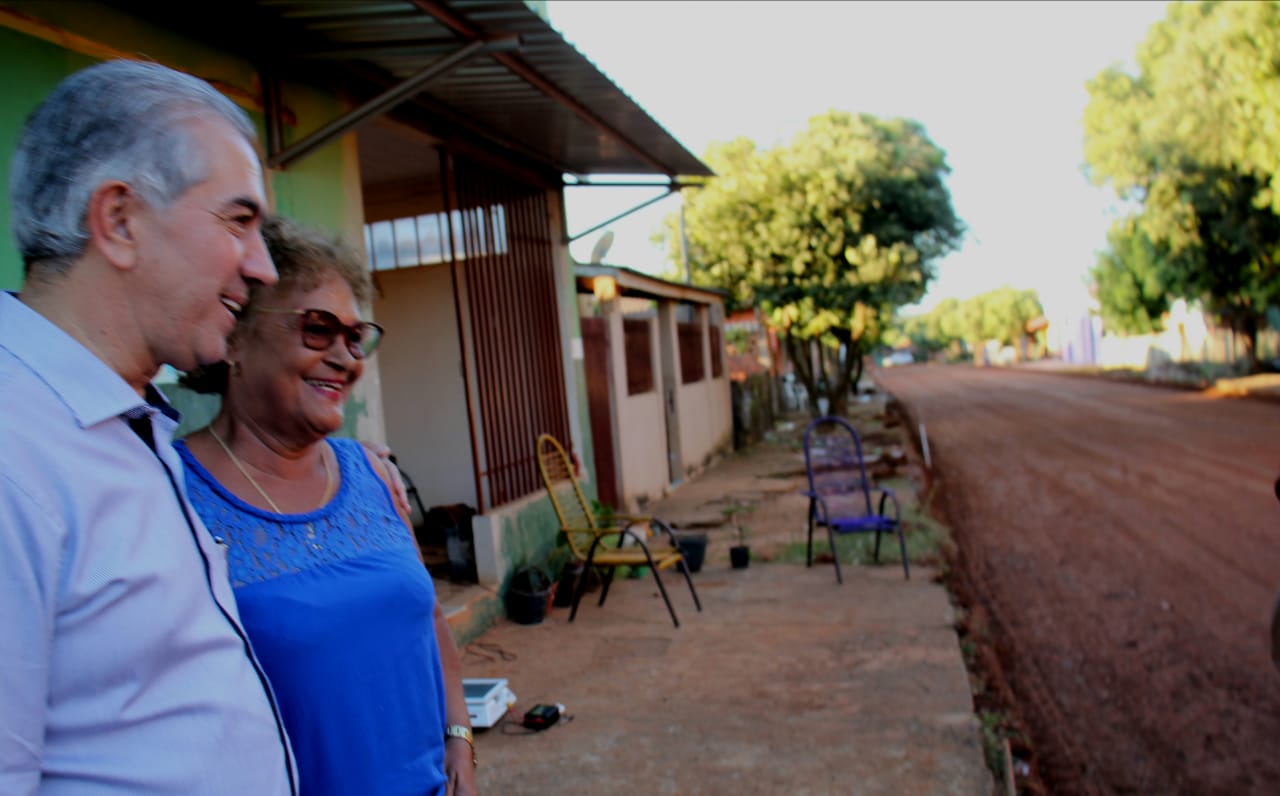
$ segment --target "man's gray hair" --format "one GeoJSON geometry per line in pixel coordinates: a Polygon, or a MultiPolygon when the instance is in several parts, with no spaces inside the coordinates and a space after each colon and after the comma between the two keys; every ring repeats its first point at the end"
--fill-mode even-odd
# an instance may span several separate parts
{"type": "Polygon", "coordinates": [[[127,184],[153,206],[164,207],[208,176],[208,160],[195,140],[190,121],[220,117],[252,143],[256,138],[255,128],[244,111],[204,81],[157,64],[113,59],[82,70],[63,80],[26,121],[13,161],[9,188],[13,233],[28,274],[37,261],[57,272],[65,272],[85,251],[89,238],[86,216],[91,193],[105,181],[118,180],[127,184]]]}

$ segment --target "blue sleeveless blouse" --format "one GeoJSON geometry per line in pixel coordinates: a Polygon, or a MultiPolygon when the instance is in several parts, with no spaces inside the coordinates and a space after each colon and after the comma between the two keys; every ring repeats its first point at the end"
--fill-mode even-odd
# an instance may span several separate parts
{"type": "Polygon", "coordinates": [[[435,592],[430,576],[418,559],[411,534],[399,518],[386,485],[369,464],[362,446],[354,440],[329,439],[342,475],[338,491],[328,504],[308,514],[276,515],[243,502],[217,482],[180,441],[175,444],[183,461],[191,502],[212,534],[226,542],[230,575],[242,622],[275,692],[298,764],[301,796],[416,796],[445,793],[444,751],[445,689],[434,624],[435,592]]]}

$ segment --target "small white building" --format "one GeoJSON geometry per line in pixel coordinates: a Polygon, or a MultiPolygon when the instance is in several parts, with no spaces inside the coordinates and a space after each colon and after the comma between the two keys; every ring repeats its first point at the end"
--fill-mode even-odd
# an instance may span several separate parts
{"type": "Polygon", "coordinates": [[[591,434],[598,496],[601,502],[630,512],[661,496],[732,448],[732,403],[725,349],[723,292],[660,279],[622,267],[579,265],[576,269],[591,434]]]}

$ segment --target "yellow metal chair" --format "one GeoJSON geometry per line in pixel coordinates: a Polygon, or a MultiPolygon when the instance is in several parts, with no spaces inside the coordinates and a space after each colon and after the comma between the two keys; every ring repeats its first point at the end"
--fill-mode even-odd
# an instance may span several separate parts
{"type": "Polygon", "coordinates": [[[604,569],[604,576],[599,604],[604,605],[616,568],[620,566],[649,566],[676,627],[679,622],[659,573],[663,569],[678,568],[686,579],[698,611],[703,610],[681,551],[677,548],[675,534],[667,524],[652,517],[614,514],[609,525],[602,524],[593,514],[574,473],[570,458],[558,441],[550,435],[542,434],[536,440],[537,458],[541,476],[572,554],[585,564],[584,575],[577,580],[570,616],[573,621],[587,581],[585,574],[593,565],[604,569]],[[651,549],[646,540],[656,531],[665,535],[671,546],[651,549]],[[605,542],[616,537],[617,545],[609,546],[605,542]],[[623,546],[627,539],[634,540],[634,546],[623,546]]]}

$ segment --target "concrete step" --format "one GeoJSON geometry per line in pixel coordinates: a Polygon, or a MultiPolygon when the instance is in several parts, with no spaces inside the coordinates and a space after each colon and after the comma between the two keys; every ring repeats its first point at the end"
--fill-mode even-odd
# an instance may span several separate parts
{"type": "Polygon", "coordinates": [[[459,649],[477,638],[505,614],[502,600],[492,589],[478,584],[456,584],[444,579],[435,579],[437,596],[459,649]]]}

